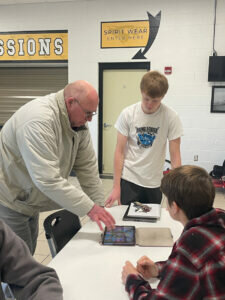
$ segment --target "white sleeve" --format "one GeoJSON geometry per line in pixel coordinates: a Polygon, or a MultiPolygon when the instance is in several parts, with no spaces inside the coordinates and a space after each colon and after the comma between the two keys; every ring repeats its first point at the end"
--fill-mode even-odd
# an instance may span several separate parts
{"type": "Polygon", "coordinates": [[[171,116],[170,117],[169,124],[168,135],[168,139],[169,141],[174,140],[182,136],[183,134],[183,127],[180,119],[177,113],[175,113],[171,116]]]}
{"type": "Polygon", "coordinates": [[[128,120],[129,118],[127,109],[124,109],[119,116],[115,124],[115,128],[123,135],[127,137],[129,134],[130,126],[128,120]]]}

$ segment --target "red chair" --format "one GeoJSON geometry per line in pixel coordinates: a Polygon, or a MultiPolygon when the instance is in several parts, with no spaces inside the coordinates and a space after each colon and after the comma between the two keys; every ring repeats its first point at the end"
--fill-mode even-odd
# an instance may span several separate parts
{"type": "Polygon", "coordinates": [[[171,161],[166,159],[165,162],[165,170],[163,171],[163,175],[166,175],[168,173],[170,173],[168,172],[172,169],[170,169],[171,163],[171,161]]]}
{"type": "Polygon", "coordinates": [[[225,159],[222,166],[216,165],[214,165],[213,170],[208,174],[212,177],[212,181],[213,183],[215,188],[225,188],[225,159]]]}
{"type": "Polygon", "coordinates": [[[215,188],[225,188],[225,177],[224,176],[219,179],[216,179],[212,178],[212,181],[215,188]]]}

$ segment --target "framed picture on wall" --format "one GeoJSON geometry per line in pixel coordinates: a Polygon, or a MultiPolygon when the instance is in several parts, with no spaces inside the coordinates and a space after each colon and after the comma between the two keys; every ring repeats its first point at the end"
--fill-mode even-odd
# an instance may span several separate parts
{"type": "Polygon", "coordinates": [[[211,112],[216,113],[225,113],[225,86],[213,86],[212,89],[211,107],[211,112]]]}

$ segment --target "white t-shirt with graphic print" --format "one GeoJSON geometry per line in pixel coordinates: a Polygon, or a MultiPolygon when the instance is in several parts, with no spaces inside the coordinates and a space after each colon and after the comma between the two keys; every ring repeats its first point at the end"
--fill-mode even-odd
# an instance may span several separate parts
{"type": "Polygon", "coordinates": [[[180,137],[183,133],[182,125],[179,116],[175,111],[164,104],[161,103],[160,107],[155,113],[149,114],[144,113],[141,106],[141,102],[137,103],[127,107],[122,111],[116,122],[115,127],[121,134],[128,137],[125,153],[124,165],[122,173],[122,178],[136,184],[144,187],[155,188],[160,186],[165,160],[167,140],[171,141],[180,137]]]}

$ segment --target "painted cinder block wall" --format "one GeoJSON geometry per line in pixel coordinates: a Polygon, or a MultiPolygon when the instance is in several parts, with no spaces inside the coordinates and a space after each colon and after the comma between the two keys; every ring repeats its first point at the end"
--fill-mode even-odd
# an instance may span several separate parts
{"type": "MultiPolygon", "coordinates": [[[[213,42],[214,0],[125,0],[91,0],[48,3],[0,6],[0,31],[56,30],[69,29],[69,81],[80,79],[85,79],[89,81],[98,89],[98,62],[131,62],[134,55],[139,49],[134,48],[126,49],[100,49],[100,22],[106,21],[147,20],[147,10],[154,16],[161,10],[161,22],[158,34],[152,46],[146,55],[147,60],[151,62],[151,68],[163,72],[165,66],[172,66],[172,74],[168,76],[170,87],[164,101],[179,112],[184,128],[184,135],[182,139],[182,160],[184,164],[197,164],[210,171],[214,164],[221,164],[225,158],[225,113],[210,113],[211,93],[212,84],[207,81],[209,56],[213,54],[213,42]],[[194,161],[194,155],[198,155],[198,161],[194,161]]],[[[217,0],[217,19],[215,42],[215,48],[218,55],[225,55],[225,0],[217,0]]],[[[98,142],[98,122],[97,118],[90,123],[90,128],[96,153],[98,142]]],[[[225,85],[225,83],[215,83],[219,85],[225,85]]]]}

